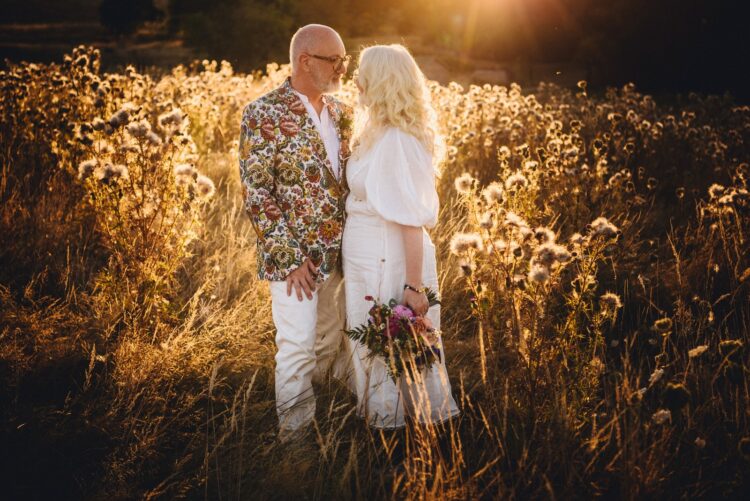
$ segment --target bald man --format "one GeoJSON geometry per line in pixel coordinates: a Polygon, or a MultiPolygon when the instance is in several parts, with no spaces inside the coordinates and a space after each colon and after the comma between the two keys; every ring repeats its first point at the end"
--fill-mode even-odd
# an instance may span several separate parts
{"type": "Polygon", "coordinates": [[[345,162],[349,156],[348,143],[351,131],[351,110],[329,94],[339,89],[350,59],[340,36],[332,28],[321,25],[309,25],[297,30],[290,43],[291,76],[278,88],[247,105],[242,118],[239,150],[239,163],[245,206],[257,235],[258,277],[270,282],[273,318],[276,329],[275,386],[281,439],[286,439],[305,429],[315,415],[315,401],[311,381],[326,374],[343,344],[344,304],[340,254],[346,194],[345,162]]]}

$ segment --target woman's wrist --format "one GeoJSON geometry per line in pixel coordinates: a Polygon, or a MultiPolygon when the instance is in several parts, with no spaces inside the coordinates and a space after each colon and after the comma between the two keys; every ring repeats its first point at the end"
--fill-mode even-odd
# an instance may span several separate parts
{"type": "Polygon", "coordinates": [[[426,292],[426,287],[420,286],[421,287],[416,287],[411,284],[411,283],[408,282],[404,284],[404,290],[410,290],[421,294],[425,294],[426,292]]]}

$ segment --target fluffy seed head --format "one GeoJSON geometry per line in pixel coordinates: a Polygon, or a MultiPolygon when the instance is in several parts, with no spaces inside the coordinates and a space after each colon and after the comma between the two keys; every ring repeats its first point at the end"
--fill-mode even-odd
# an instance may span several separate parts
{"type": "Polygon", "coordinates": [[[529,184],[528,180],[521,172],[517,172],[507,178],[505,184],[505,188],[510,191],[514,191],[519,189],[524,188],[529,184]]]}
{"type": "Polygon", "coordinates": [[[158,146],[162,144],[163,141],[159,135],[152,131],[149,131],[146,135],[146,139],[150,144],[154,146],[158,146]]]}
{"type": "Polygon", "coordinates": [[[519,227],[529,227],[525,220],[514,212],[508,211],[505,218],[505,224],[509,226],[519,227]]]}
{"type": "Polygon", "coordinates": [[[556,253],[554,248],[554,244],[545,244],[536,248],[534,252],[534,258],[535,262],[540,264],[544,266],[551,266],[556,260],[556,253]]]}
{"type": "Polygon", "coordinates": [[[471,192],[476,181],[469,173],[464,173],[455,179],[455,187],[458,192],[462,194],[467,194],[471,192]]]}
{"type": "Polygon", "coordinates": [[[612,292],[605,292],[600,298],[600,305],[602,309],[610,311],[615,311],[622,307],[621,299],[618,295],[612,292]]]}
{"type": "Polygon", "coordinates": [[[126,129],[129,134],[135,138],[140,139],[146,137],[151,130],[150,124],[145,120],[140,121],[131,123],[127,125],[126,129]]]}
{"type": "Polygon", "coordinates": [[[549,270],[547,267],[540,264],[533,264],[528,274],[528,280],[535,283],[543,283],[550,279],[549,270]]]}
{"type": "Polygon", "coordinates": [[[215,190],[215,186],[212,180],[205,175],[199,174],[196,179],[196,185],[198,193],[201,197],[206,198],[210,198],[214,194],[215,190]]]}
{"type": "Polygon", "coordinates": [[[480,217],[479,222],[479,226],[484,229],[491,229],[493,226],[493,215],[490,211],[483,213],[480,217]]]}
{"type": "Polygon", "coordinates": [[[508,248],[508,243],[503,239],[497,239],[489,244],[487,247],[487,252],[490,253],[494,251],[500,253],[504,253],[508,248]]]}
{"type": "Polygon", "coordinates": [[[104,120],[98,117],[93,120],[91,125],[92,125],[93,130],[97,131],[101,131],[105,129],[105,124],[104,120]]]}
{"type": "Polygon", "coordinates": [[[198,173],[196,168],[192,164],[182,163],[177,165],[172,169],[176,177],[187,177],[193,180],[197,177],[198,173]]]}
{"type": "Polygon", "coordinates": [[[653,422],[658,425],[664,424],[668,421],[671,421],[671,411],[667,409],[660,409],[655,412],[652,417],[653,422]]]}
{"type": "Polygon", "coordinates": [[[556,260],[560,263],[566,263],[571,260],[572,256],[568,249],[561,245],[555,245],[555,256],[556,260]]]}
{"type": "Polygon", "coordinates": [[[108,123],[115,129],[128,123],[130,115],[128,109],[121,109],[112,115],[108,123]]]}
{"type": "Polygon", "coordinates": [[[567,262],[571,258],[570,254],[565,247],[558,245],[553,242],[549,242],[537,247],[534,252],[534,261],[546,267],[550,266],[556,262],[567,262]]]}
{"type": "Polygon", "coordinates": [[[467,253],[471,249],[477,251],[481,251],[483,246],[481,236],[475,233],[456,233],[452,238],[450,244],[450,249],[453,254],[460,255],[467,253]]]}
{"type": "Polygon", "coordinates": [[[584,237],[579,233],[574,233],[570,238],[569,240],[571,244],[576,245],[581,245],[584,241],[584,237]]]}
{"type": "Polygon", "coordinates": [[[180,108],[176,108],[171,111],[163,114],[158,117],[158,122],[160,126],[164,127],[172,125],[176,127],[180,125],[185,117],[185,115],[180,108]]]}
{"type": "Polygon", "coordinates": [[[488,204],[499,203],[503,202],[504,193],[503,186],[497,182],[493,182],[483,189],[482,194],[485,200],[488,204]]]}
{"type": "Polygon", "coordinates": [[[114,165],[110,163],[107,163],[98,169],[96,173],[97,177],[100,181],[107,181],[115,179],[128,179],[129,175],[129,172],[126,166],[121,164],[114,165]]]}
{"type": "Polygon", "coordinates": [[[607,218],[603,217],[598,217],[590,224],[593,236],[601,236],[605,238],[612,238],[617,236],[619,230],[615,225],[610,222],[607,218]]]}
{"type": "Polygon", "coordinates": [[[89,159],[80,163],[78,169],[78,179],[82,180],[90,176],[94,171],[99,163],[96,159],[89,159]]]}
{"type": "Polygon", "coordinates": [[[556,236],[553,230],[549,228],[539,226],[534,231],[534,235],[537,241],[542,244],[549,243],[554,243],[556,236]]]}
{"type": "Polygon", "coordinates": [[[533,234],[533,230],[527,226],[519,226],[517,229],[521,236],[523,241],[525,241],[530,238],[533,234]]]}

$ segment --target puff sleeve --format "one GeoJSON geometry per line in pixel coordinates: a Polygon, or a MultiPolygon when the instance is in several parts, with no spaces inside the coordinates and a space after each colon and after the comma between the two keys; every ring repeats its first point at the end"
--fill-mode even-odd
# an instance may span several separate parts
{"type": "Polygon", "coordinates": [[[396,128],[390,128],[385,132],[384,136],[374,147],[372,162],[365,180],[366,199],[369,206],[385,220],[408,226],[433,228],[437,221],[439,206],[439,200],[435,185],[435,173],[431,156],[417,138],[396,128]]]}

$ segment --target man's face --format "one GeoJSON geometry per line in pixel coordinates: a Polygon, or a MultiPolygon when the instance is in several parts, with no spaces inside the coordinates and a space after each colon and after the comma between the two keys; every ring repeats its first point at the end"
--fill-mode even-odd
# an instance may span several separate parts
{"type": "Polygon", "coordinates": [[[346,73],[346,66],[342,65],[336,70],[337,63],[313,57],[311,56],[314,55],[331,58],[346,56],[344,45],[338,37],[330,36],[320,42],[313,52],[312,50],[308,61],[312,82],[321,93],[331,93],[340,89],[342,76],[346,73]]]}

